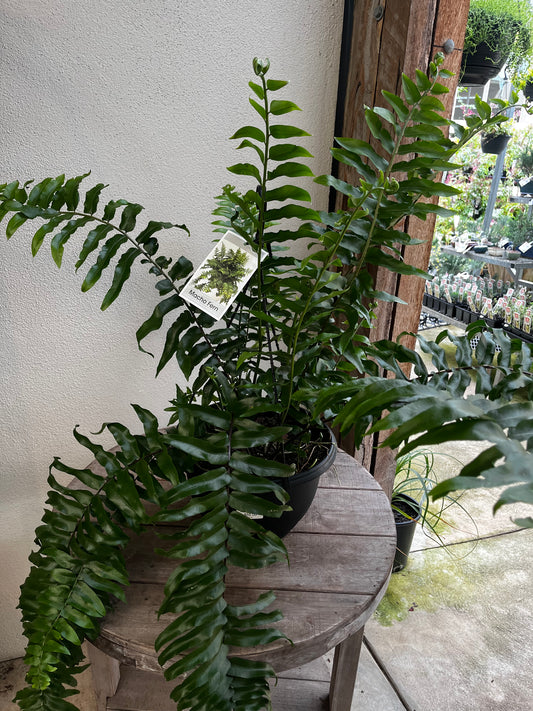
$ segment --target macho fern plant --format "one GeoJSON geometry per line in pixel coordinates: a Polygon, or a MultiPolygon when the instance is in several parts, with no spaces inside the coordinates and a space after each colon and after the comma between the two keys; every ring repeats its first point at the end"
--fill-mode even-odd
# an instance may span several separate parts
{"type": "MultiPolygon", "coordinates": [[[[72,178],[49,177],[37,183],[16,181],[0,185],[0,219],[7,218],[6,237],[31,227],[33,256],[48,242],[56,265],[61,266],[64,251],[79,237],[77,270],[91,263],[82,281],[82,291],[90,290],[107,271],[113,275],[101,305],[106,310],[120,294],[137,260],[154,279],[160,302],[135,334],[141,351],[146,337],[166,325],[165,341],[156,372],[173,362],[189,384],[172,399],[170,427],[162,430],[153,414],[135,404],[141,434],[135,434],[117,422],[104,425],[118,444],[110,453],[75,430],[75,437],[101,465],[102,473],[70,468],[57,458],[51,468],[72,475],[79,484],[65,489],[50,473],[51,490],[20,602],[27,639],[28,687],[16,695],[20,708],[29,711],[73,711],[69,698],[82,660],[80,643],[98,635],[98,623],[128,582],[122,553],[129,536],[159,522],[179,524],[163,554],[175,561],[160,612],[174,616],[156,643],[167,678],[182,680],[171,694],[178,708],[249,711],[269,708],[267,679],[274,673],[269,667],[229,655],[230,648],[266,644],[280,636],[271,626],[280,613],[264,611],[273,602],[270,593],[242,608],[234,608],[224,599],[228,567],[258,568],[287,558],[281,539],[263,528],[255,516],[280,516],[287,507],[287,496],[279,481],[319,456],[322,422],[336,415],[346,427],[353,423],[354,375],[370,373],[372,386],[379,389],[392,383],[376,375],[377,366],[389,364],[391,344],[371,345],[367,336],[377,300],[395,298],[376,290],[366,267],[370,264],[402,274],[424,274],[402,260],[401,246],[415,243],[402,229],[403,218],[443,212],[431,199],[456,192],[438,180],[440,170],[454,170],[453,154],[478,131],[506,120],[504,101],[493,114],[489,106],[478,99],[478,116],[469,116],[466,127],[455,126],[455,141],[445,137],[440,95],[448,91],[442,82],[448,74],[437,57],[426,74],[402,78],[403,96],[382,92],[388,106],[364,109],[377,148],[353,138],[338,139],[332,155],[358,172],[356,185],[326,175],[316,179],[346,196],[347,209],[329,214],[309,208],[310,195],[295,179],[312,177],[307,150],[297,142],[308,134],[280,118],[299,110],[292,101],[276,98],[287,82],[267,78],[268,62],[255,59],[251,104],[259,118],[259,126],[245,126],[233,134],[239,149],[252,157],[228,168],[245,187],[225,186],[215,211],[215,229],[238,234],[255,256],[256,269],[219,322],[182,298],[182,288],[194,269],[187,256],[161,254],[158,236],[163,229],[188,230],[184,225],[154,220],[138,227],[142,206],[122,199],[103,201],[104,184],[84,189],[87,174],[72,178]],[[292,248],[303,244],[310,250],[306,258],[292,248]]],[[[221,253],[211,264],[213,284],[225,291],[221,253]]],[[[363,415],[366,425],[388,401],[371,390],[372,413],[363,415]]]]}

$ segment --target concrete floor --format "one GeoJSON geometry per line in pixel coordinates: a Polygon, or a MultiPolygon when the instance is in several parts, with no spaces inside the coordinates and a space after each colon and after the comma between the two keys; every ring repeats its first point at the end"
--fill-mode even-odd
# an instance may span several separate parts
{"type": "MultiPolygon", "coordinates": [[[[533,707],[533,530],[518,530],[511,519],[521,515],[531,515],[531,507],[505,507],[493,517],[492,506],[497,497],[497,491],[478,490],[464,494],[462,502],[475,520],[475,525],[457,509],[451,508],[445,517],[450,525],[440,533],[449,547],[441,549],[418,528],[408,564],[403,571],[393,574],[386,596],[366,629],[352,711],[531,711],[533,707]]],[[[0,663],[0,711],[17,711],[11,700],[14,693],[22,685],[24,672],[21,660],[0,663]]],[[[85,672],[80,681],[82,693],[71,700],[83,711],[95,711],[90,672],[85,672]]],[[[479,446],[461,444],[460,449],[453,445],[439,447],[438,452],[459,457],[463,464],[475,456],[479,446]]],[[[448,458],[437,456],[438,477],[446,478],[457,472],[458,465],[448,458]]],[[[323,665],[331,666],[332,654],[323,658],[323,665]]]]}

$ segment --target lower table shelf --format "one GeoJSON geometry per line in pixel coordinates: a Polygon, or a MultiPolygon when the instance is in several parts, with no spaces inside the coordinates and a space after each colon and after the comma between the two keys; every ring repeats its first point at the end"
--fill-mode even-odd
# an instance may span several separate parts
{"type": "MultiPolygon", "coordinates": [[[[175,711],[177,705],[169,699],[169,695],[176,682],[162,682],[160,675],[154,672],[146,672],[124,665],[121,666],[120,683],[115,695],[107,699],[107,711],[114,711],[175,711]]],[[[316,663],[312,662],[291,675],[278,677],[277,683],[272,683],[272,702],[274,707],[288,711],[324,711],[329,708],[329,680],[316,677],[316,663]]]]}

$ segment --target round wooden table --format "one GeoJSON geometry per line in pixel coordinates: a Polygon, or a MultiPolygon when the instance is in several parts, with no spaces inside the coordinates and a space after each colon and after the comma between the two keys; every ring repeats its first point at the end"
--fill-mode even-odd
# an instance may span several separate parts
{"type": "MultiPolygon", "coordinates": [[[[303,665],[335,648],[329,693],[330,711],[350,711],[364,626],[386,590],[395,552],[396,534],[389,501],[373,477],[346,453],[339,452],[335,464],[321,478],[316,498],[307,514],[284,540],[289,553],[290,567],[282,563],[260,570],[231,569],[228,574],[229,592],[228,601],[235,605],[250,602],[260,592],[271,589],[277,594],[274,607],[282,610],[285,618],[277,625],[294,644],[279,640],[245,655],[251,658],[269,662],[278,673],[303,665]]],[[[127,603],[120,603],[102,622],[100,635],[88,651],[92,666],[99,711],[176,711],[168,696],[175,683],[164,681],[153,645],[156,637],[168,623],[168,619],[157,620],[156,612],[163,598],[163,587],[173,566],[173,561],[154,555],[155,534],[152,530],[134,538],[125,551],[131,583],[126,591],[127,603]]],[[[279,680],[272,694],[274,709],[282,711],[313,711],[324,708],[324,702],[305,678],[300,682],[288,676],[279,680]]]]}

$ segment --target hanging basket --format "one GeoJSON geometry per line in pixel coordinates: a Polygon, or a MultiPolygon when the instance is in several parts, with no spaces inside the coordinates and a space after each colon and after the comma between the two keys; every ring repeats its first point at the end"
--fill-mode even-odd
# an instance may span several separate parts
{"type": "Polygon", "coordinates": [[[481,149],[483,153],[493,154],[497,155],[502,153],[505,149],[510,138],[509,134],[500,134],[496,135],[486,134],[481,134],[481,149]]]}
{"type": "Polygon", "coordinates": [[[459,84],[463,86],[482,85],[486,84],[489,80],[495,78],[501,70],[507,60],[507,56],[502,56],[501,52],[491,50],[486,43],[481,42],[474,53],[463,56],[461,70],[461,76],[459,84]]]}

